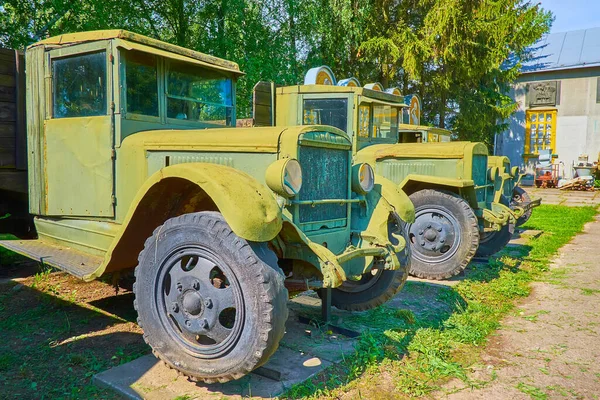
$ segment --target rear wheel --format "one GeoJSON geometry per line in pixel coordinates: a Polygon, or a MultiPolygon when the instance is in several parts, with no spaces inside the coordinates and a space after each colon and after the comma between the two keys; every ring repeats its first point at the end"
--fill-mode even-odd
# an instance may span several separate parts
{"type": "MultiPolygon", "coordinates": [[[[513,197],[512,201],[518,206],[522,203],[530,203],[531,199],[527,192],[522,188],[517,186],[513,190],[513,197]]],[[[516,227],[520,226],[524,224],[528,221],[532,214],[532,208],[526,212],[519,218],[517,220],[516,227]]]]}
{"type": "Polygon", "coordinates": [[[223,382],[240,378],[265,362],[274,353],[283,334],[287,313],[287,291],[284,286],[284,277],[277,265],[277,258],[265,244],[250,243],[234,234],[219,212],[201,212],[168,219],[146,242],[144,250],[140,253],[138,266],[135,271],[136,281],[134,285],[135,307],[138,312],[138,322],[144,331],[144,339],[153,349],[154,354],[171,367],[194,379],[209,382],[223,382]]]}
{"type": "Polygon", "coordinates": [[[331,299],[332,305],[340,309],[354,311],[361,311],[374,308],[383,304],[392,298],[403,286],[406,280],[410,261],[410,247],[405,223],[401,221],[397,215],[393,215],[388,222],[389,241],[394,245],[398,245],[398,239],[391,235],[394,233],[403,236],[406,242],[405,248],[397,256],[400,262],[400,268],[396,270],[387,270],[383,269],[383,263],[375,261],[376,265],[374,265],[372,270],[367,273],[362,275],[359,280],[350,280],[344,281],[342,285],[332,290],[331,299]]]}
{"type": "Polygon", "coordinates": [[[479,232],[477,219],[470,205],[461,197],[453,193],[439,190],[426,189],[413,193],[410,197],[415,207],[416,215],[415,222],[408,226],[412,255],[410,274],[421,278],[441,280],[449,278],[463,271],[475,254],[479,243],[479,232]]]}
{"type": "MultiPolygon", "coordinates": [[[[514,224],[509,222],[498,231],[488,232],[481,232],[479,246],[476,255],[479,257],[488,257],[502,250],[508,243],[511,239],[514,228],[514,224]]],[[[508,206],[508,201],[505,196],[502,196],[500,202],[504,205],[508,206]]]]}

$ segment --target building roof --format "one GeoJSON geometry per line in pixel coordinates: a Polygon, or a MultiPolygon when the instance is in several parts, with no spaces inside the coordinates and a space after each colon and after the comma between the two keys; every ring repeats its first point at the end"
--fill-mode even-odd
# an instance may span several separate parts
{"type": "Polygon", "coordinates": [[[29,46],[28,49],[38,46],[68,46],[82,43],[105,40],[119,39],[168,52],[170,52],[224,69],[238,74],[242,74],[237,63],[226,60],[203,53],[165,42],[125,30],[100,30],[94,31],[71,33],[60,35],[48,38],[35,43],[29,46]]]}
{"type": "Polygon", "coordinates": [[[532,59],[523,63],[522,72],[524,74],[538,72],[593,67],[600,66],[600,27],[588,29],[549,34],[544,37],[533,46],[532,59]]]}

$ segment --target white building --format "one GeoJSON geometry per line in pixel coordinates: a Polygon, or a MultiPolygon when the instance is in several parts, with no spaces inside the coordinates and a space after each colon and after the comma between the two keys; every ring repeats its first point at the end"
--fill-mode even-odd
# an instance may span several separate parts
{"type": "Polygon", "coordinates": [[[541,149],[551,149],[554,163],[559,164],[561,177],[570,178],[574,175],[572,167],[580,155],[587,154],[591,162],[598,160],[600,151],[600,28],[549,34],[537,44],[533,60],[524,65],[521,75],[511,91],[511,96],[520,107],[510,121],[509,130],[498,136],[496,146],[496,154],[508,155],[512,164],[524,166],[535,162],[541,149]]]}

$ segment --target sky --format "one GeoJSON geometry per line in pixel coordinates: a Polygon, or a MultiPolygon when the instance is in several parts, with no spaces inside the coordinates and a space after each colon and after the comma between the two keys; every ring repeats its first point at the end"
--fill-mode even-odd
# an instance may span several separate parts
{"type": "Polygon", "coordinates": [[[600,27],[600,0],[539,0],[543,8],[552,11],[555,17],[555,20],[551,29],[552,33],[591,28],[596,27],[600,27]]]}

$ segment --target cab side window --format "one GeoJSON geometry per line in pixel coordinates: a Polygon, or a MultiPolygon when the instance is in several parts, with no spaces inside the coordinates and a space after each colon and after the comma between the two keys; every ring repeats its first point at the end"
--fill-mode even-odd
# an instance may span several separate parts
{"type": "Polygon", "coordinates": [[[157,60],[155,56],[139,52],[132,51],[126,54],[126,87],[127,113],[139,114],[158,117],[159,116],[158,97],[158,87],[157,60]]]}
{"type": "Polygon", "coordinates": [[[69,57],[54,59],[52,61],[53,91],[53,118],[81,117],[107,115],[107,102],[106,95],[107,91],[106,56],[105,52],[94,53],[69,57]]]}

